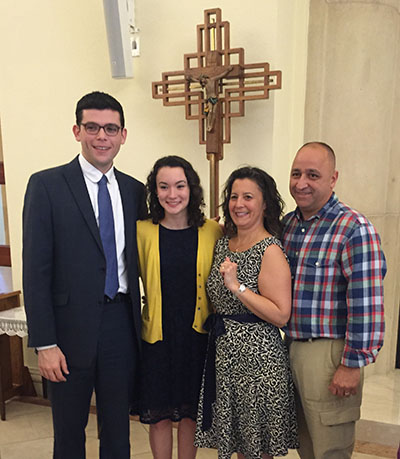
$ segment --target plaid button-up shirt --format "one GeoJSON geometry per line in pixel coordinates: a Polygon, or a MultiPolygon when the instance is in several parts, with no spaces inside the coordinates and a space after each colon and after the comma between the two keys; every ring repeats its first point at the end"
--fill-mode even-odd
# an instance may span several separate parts
{"type": "Polygon", "coordinates": [[[372,224],[362,215],[340,202],[334,193],[326,204],[315,216],[306,221],[302,219],[299,208],[284,217],[283,244],[291,264],[293,294],[292,303],[292,315],[284,330],[286,334],[294,339],[301,339],[314,337],[345,338],[345,345],[342,361],[343,366],[360,367],[374,361],[383,344],[384,330],[383,289],[383,279],[386,272],[386,261],[380,245],[380,238],[372,224]]]}

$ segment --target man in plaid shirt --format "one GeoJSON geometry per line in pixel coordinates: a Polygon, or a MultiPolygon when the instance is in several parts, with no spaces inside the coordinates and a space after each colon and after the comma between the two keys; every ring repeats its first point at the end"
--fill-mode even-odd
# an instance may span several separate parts
{"type": "Polygon", "coordinates": [[[302,459],[338,459],[351,457],[355,438],[355,422],[359,419],[362,392],[363,366],[374,362],[383,343],[384,329],[383,296],[383,279],[386,272],[385,258],[380,246],[380,238],[372,224],[364,216],[340,202],[333,190],[339,175],[335,168],[335,155],[331,147],[321,142],[312,142],[304,145],[297,153],[292,166],[290,181],[290,191],[298,207],[284,218],[283,243],[290,261],[293,283],[292,315],[284,330],[290,344],[290,360],[298,397],[298,410],[300,445],[299,453],[302,459]]]}

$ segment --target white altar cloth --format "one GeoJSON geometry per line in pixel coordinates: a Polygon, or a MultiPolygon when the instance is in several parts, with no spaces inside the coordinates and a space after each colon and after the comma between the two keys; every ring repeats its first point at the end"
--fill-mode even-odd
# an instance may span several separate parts
{"type": "Polygon", "coordinates": [[[24,307],[20,307],[2,311],[0,311],[0,334],[6,334],[10,336],[14,336],[16,335],[22,338],[23,337],[27,336],[28,332],[27,328],[26,317],[24,307]]]}

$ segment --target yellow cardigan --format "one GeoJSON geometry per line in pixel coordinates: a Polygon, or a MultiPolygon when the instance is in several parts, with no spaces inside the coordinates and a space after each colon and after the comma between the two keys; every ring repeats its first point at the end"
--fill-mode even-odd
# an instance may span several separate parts
{"type": "MultiPolygon", "coordinates": [[[[151,220],[137,221],[137,238],[140,275],[143,283],[146,300],[142,312],[142,339],[149,343],[154,343],[163,339],[162,330],[162,309],[159,243],[159,224],[153,224],[151,220]]],[[[219,224],[212,220],[207,220],[198,230],[197,270],[196,275],[197,287],[196,309],[192,328],[199,333],[205,333],[203,325],[211,310],[206,293],[206,283],[211,267],[215,243],[223,234],[219,224]]]]}

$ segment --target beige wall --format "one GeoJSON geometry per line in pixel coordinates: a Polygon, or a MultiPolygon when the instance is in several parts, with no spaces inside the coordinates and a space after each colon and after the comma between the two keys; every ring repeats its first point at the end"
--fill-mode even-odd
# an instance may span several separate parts
{"type": "MultiPolygon", "coordinates": [[[[232,123],[232,143],[225,147],[225,159],[220,168],[221,182],[240,164],[247,163],[266,168],[276,179],[290,209],[292,204],[287,192],[287,179],[292,153],[303,140],[308,13],[309,0],[230,0],[208,1],[200,0],[182,1],[136,0],[137,24],[141,31],[141,56],[134,59],[134,79],[112,80],[110,74],[102,0],[44,0],[37,2],[2,0],[0,4],[0,54],[2,59],[0,77],[0,114],[2,126],[13,270],[14,289],[21,289],[21,217],[23,198],[27,181],[32,172],[69,161],[80,151],[72,135],[75,103],[82,95],[96,89],[109,92],[120,100],[126,111],[128,139],[115,162],[119,168],[144,181],[155,159],[166,154],[179,154],[190,160],[201,175],[204,188],[208,196],[208,167],[203,146],[198,145],[197,122],[184,120],[183,107],[163,107],[161,101],[151,99],[151,82],[159,80],[163,71],[183,69],[183,54],[196,51],[196,25],[203,22],[203,10],[217,6],[222,9],[223,18],[231,23],[231,47],[245,47],[247,62],[270,62],[271,68],[283,71],[283,90],[271,92],[270,100],[255,101],[246,104],[246,118],[235,118],[232,123]]],[[[32,367],[36,364],[35,356],[27,353],[28,362],[32,367]]]]}
{"type": "MultiPolygon", "coordinates": [[[[273,175],[290,209],[294,206],[287,190],[287,178],[293,153],[304,140],[322,139],[332,144],[337,152],[340,177],[337,192],[343,200],[366,214],[378,226],[388,259],[389,271],[385,284],[386,296],[387,339],[382,354],[369,371],[389,371],[394,365],[399,298],[399,277],[396,268],[400,260],[400,185],[398,174],[400,163],[398,126],[400,119],[398,57],[400,16],[398,0],[349,1],[343,0],[311,0],[309,48],[307,52],[309,0],[250,0],[244,8],[241,0],[219,0],[223,18],[231,23],[231,46],[245,47],[247,63],[269,61],[272,69],[281,69],[283,73],[283,90],[271,92],[269,101],[254,101],[246,105],[246,117],[232,120],[232,144],[225,146],[225,159],[221,165],[221,183],[238,164],[249,163],[263,167],[273,175]],[[304,122],[304,103],[307,86],[307,100],[304,122]],[[309,55],[308,72],[306,65],[308,51],[309,55]]],[[[154,160],[165,154],[179,154],[190,160],[199,172],[208,197],[208,165],[203,147],[198,145],[197,122],[184,120],[183,107],[163,107],[161,101],[151,99],[151,82],[159,80],[162,71],[183,69],[183,54],[194,51],[196,25],[203,22],[203,9],[216,7],[216,3],[202,0],[161,2],[154,0],[136,0],[137,24],[141,30],[141,57],[134,59],[134,79],[113,80],[110,76],[102,0],[69,0],[30,2],[1,1],[0,6],[0,54],[2,58],[0,77],[0,103],[13,269],[14,289],[21,289],[21,211],[26,182],[32,172],[68,161],[80,150],[71,133],[76,101],[84,94],[95,89],[104,90],[116,96],[125,106],[129,139],[115,162],[119,168],[144,181],[154,160]]],[[[35,366],[35,357],[28,353],[29,365],[35,366]]]]}
{"type": "Polygon", "coordinates": [[[400,277],[398,268],[400,261],[400,183],[399,179],[400,161],[400,83],[399,64],[400,0],[311,0],[305,128],[305,141],[320,139],[330,143],[337,153],[339,180],[336,191],[342,200],[365,214],[376,226],[381,236],[388,264],[388,272],[385,282],[385,306],[386,334],[385,343],[376,364],[368,367],[368,373],[377,372],[384,373],[394,368],[399,318],[400,277]]]}

